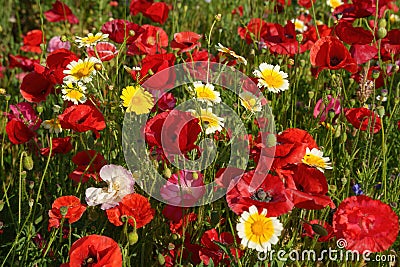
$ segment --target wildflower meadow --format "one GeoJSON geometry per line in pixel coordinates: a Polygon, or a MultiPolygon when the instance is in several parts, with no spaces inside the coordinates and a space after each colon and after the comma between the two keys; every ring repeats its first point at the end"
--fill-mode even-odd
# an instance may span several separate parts
{"type": "Polygon", "coordinates": [[[41,0],[34,1],[6,0],[1,2],[0,15],[0,193],[0,266],[107,266],[111,267],[148,266],[260,266],[398,266],[400,254],[399,221],[400,209],[400,2],[390,0],[135,0],[117,1],[41,0]]]}

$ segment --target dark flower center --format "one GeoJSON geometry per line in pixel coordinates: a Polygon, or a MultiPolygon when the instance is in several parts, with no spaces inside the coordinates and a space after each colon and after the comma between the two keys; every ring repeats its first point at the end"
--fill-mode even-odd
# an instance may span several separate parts
{"type": "Polygon", "coordinates": [[[333,66],[337,66],[342,60],[335,56],[331,58],[330,61],[330,65],[333,66]]]}
{"type": "Polygon", "coordinates": [[[266,192],[261,188],[259,188],[252,196],[251,194],[251,199],[262,202],[271,202],[273,198],[270,193],[271,192],[266,192]]]}

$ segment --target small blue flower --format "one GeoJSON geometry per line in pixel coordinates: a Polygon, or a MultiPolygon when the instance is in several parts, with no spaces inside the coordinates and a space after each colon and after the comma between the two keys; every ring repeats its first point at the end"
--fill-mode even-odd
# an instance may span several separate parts
{"type": "Polygon", "coordinates": [[[357,195],[363,195],[364,193],[361,188],[359,184],[354,184],[352,187],[353,192],[357,195]]]}

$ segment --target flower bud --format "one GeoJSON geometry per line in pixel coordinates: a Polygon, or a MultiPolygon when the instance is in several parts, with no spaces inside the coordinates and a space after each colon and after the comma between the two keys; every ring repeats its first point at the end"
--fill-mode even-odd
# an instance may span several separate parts
{"type": "Polygon", "coordinates": [[[132,37],[136,35],[136,32],[133,30],[129,30],[129,36],[133,36],[132,37]]]}
{"type": "Polygon", "coordinates": [[[300,44],[302,42],[303,38],[303,34],[298,34],[296,35],[296,39],[300,44]]]}
{"type": "Polygon", "coordinates": [[[5,95],[6,94],[6,90],[4,88],[0,88],[0,95],[5,95]]]}
{"type": "Polygon", "coordinates": [[[60,39],[62,42],[67,42],[67,37],[64,35],[62,35],[60,39]]]}
{"type": "Polygon", "coordinates": [[[386,28],[379,28],[377,34],[378,38],[381,39],[385,38],[387,34],[387,32],[386,28]]]}
{"type": "Polygon", "coordinates": [[[28,155],[26,155],[23,159],[23,166],[26,170],[31,171],[33,169],[34,165],[34,163],[32,157],[28,155]]]}
{"type": "Polygon", "coordinates": [[[37,107],[37,111],[40,115],[43,111],[43,106],[42,105],[38,105],[37,107]]]}
{"type": "Polygon", "coordinates": [[[30,187],[28,188],[32,190],[34,187],[34,183],[35,185],[34,181],[29,181],[28,185],[29,184],[28,186],[30,187]]]}
{"type": "Polygon", "coordinates": [[[315,94],[314,91],[308,91],[308,95],[311,100],[313,98],[315,94]]]}
{"type": "Polygon", "coordinates": [[[169,178],[173,175],[172,174],[171,169],[169,169],[168,167],[164,169],[163,173],[164,177],[169,178]]]}
{"type": "Polygon", "coordinates": [[[158,261],[160,265],[164,265],[165,263],[165,258],[164,257],[160,252],[157,257],[158,259],[158,261]]]}
{"type": "Polygon", "coordinates": [[[266,140],[266,146],[268,147],[272,147],[276,145],[277,139],[275,135],[273,134],[268,134],[266,140]]]}
{"type": "Polygon", "coordinates": [[[220,14],[216,14],[218,15],[214,15],[216,16],[214,17],[216,21],[221,21],[222,15],[220,14]]]}
{"type": "Polygon", "coordinates": [[[136,242],[137,244],[137,242],[139,238],[136,230],[133,231],[129,233],[128,232],[128,237],[129,243],[130,245],[134,245],[136,242]]]}
{"type": "Polygon", "coordinates": [[[11,95],[8,94],[6,95],[5,96],[6,101],[9,101],[11,99],[11,95]]]}
{"type": "Polygon", "coordinates": [[[380,118],[382,118],[385,114],[385,108],[382,106],[378,106],[377,108],[377,112],[380,118]]]}
{"type": "Polygon", "coordinates": [[[378,27],[381,28],[386,28],[387,24],[387,22],[385,18],[381,18],[378,23],[378,27]]]}
{"type": "Polygon", "coordinates": [[[34,203],[34,199],[31,198],[31,200],[30,198],[28,204],[30,208],[32,208],[34,203]]]}
{"type": "Polygon", "coordinates": [[[327,230],[322,226],[318,224],[312,224],[311,227],[312,225],[312,230],[316,233],[321,236],[327,236],[328,234],[327,230]]]}
{"type": "Polygon", "coordinates": [[[197,180],[199,176],[197,172],[193,172],[192,174],[193,180],[197,180]]]}
{"type": "Polygon", "coordinates": [[[373,70],[372,73],[372,78],[375,79],[379,78],[380,72],[376,70],[373,70]]]}
{"type": "Polygon", "coordinates": [[[97,71],[101,71],[103,67],[102,64],[98,63],[95,63],[94,65],[94,69],[97,71]]]}

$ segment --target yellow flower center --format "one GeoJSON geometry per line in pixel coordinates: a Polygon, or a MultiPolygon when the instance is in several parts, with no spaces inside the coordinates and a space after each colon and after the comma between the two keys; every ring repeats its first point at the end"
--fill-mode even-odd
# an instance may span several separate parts
{"type": "Polygon", "coordinates": [[[205,115],[201,115],[200,118],[202,122],[203,123],[207,126],[210,126],[215,127],[219,125],[217,118],[212,117],[214,116],[205,115]]]}
{"type": "Polygon", "coordinates": [[[272,69],[265,69],[265,70],[261,72],[263,78],[268,85],[268,87],[279,88],[284,84],[284,80],[281,74],[278,72],[272,69]]]}
{"type": "Polygon", "coordinates": [[[77,65],[73,68],[71,70],[71,75],[77,79],[77,80],[90,76],[90,75],[94,69],[94,63],[90,62],[85,62],[87,63],[81,63],[77,65]]]}
{"type": "Polygon", "coordinates": [[[306,154],[302,160],[303,163],[313,167],[325,168],[326,166],[326,164],[322,158],[318,156],[311,154],[306,154]]]}
{"type": "Polygon", "coordinates": [[[86,44],[92,44],[96,42],[102,38],[102,37],[100,34],[99,36],[93,35],[95,36],[90,36],[82,38],[82,42],[86,44]]]}
{"type": "Polygon", "coordinates": [[[271,239],[274,233],[274,228],[273,221],[269,218],[259,214],[252,214],[249,218],[245,225],[245,231],[246,235],[250,241],[252,241],[256,243],[261,243],[266,242],[271,239]]]}
{"type": "Polygon", "coordinates": [[[83,93],[77,90],[73,89],[67,91],[66,96],[71,99],[75,99],[77,100],[81,99],[84,95],[83,93]]]}
{"type": "Polygon", "coordinates": [[[148,36],[147,43],[148,44],[151,46],[155,45],[156,41],[154,37],[150,36],[149,38],[148,36]]]}

